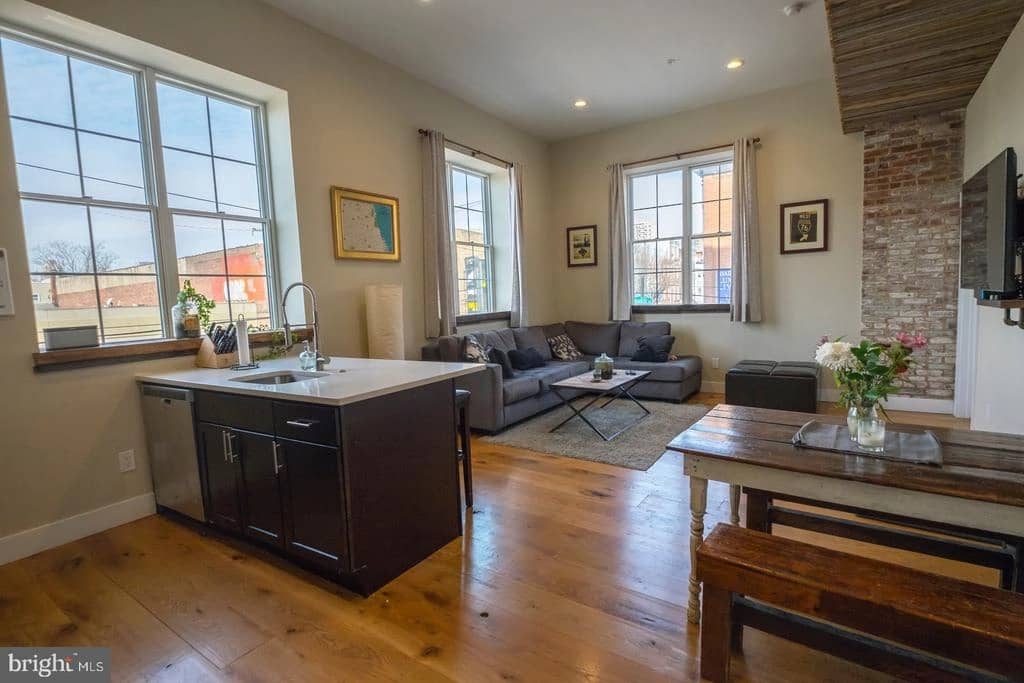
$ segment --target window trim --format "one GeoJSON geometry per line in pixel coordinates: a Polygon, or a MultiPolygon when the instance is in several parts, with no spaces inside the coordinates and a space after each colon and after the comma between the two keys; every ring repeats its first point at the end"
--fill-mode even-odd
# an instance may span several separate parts
{"type": "MultiPolygon", "coordinates": [[[[630,263],[630,285],[631,291],[635,284],[633,249],[634,242],[632,226],[633,202],[633,178],[651,176],[679,170],[683,173],[683,195],[682,199],[683,233],[680,238],[683,243],[683,262],[681,278],[683,304],[631,304],[631,313],[645,313],[730,312],[731,303],[692,303],[692,276],[694,272],[691,249],[693,240],[732,235],[732,231],[722,233],[720,225],[718,233],[703,233],[695,238],[692,232],[693,211],[692,190],[689,174],[692,169],[734,160],[732,150],[714,152],[691,156],[686,158],[632,168],[625,172],[626,221],[630,263]]],[[[651,240],[639,240],[657,244],[659,237],[651,240]]],[[[656,203],[652,208],[656,211],[662,206],[656,203]]]]}
{"type": "MultiPolygon", "coordinates": [[[[266,103],[242,96],[232,91],[119,57],[101,50],[84,47],[71,40],[56,38],[6,22],[0,22],[0,36],[73,58],[132,75],[135,82],[143,177],[146,183],[144,204],[137,204],[97,199],[84,195],[80,197],[24,192],[16,188],[19,201],[30,200],[95,207],[149,211],[152,220],[155,274],[160,305],[161,337],[126,341],[105,341],[97,348],[118,347],[174,340],[171,308],[176,304],[179,279],[173,224],[173,213],[223,220],[240,220],[263,224],[269,322],[271,329],[277,329],[282,315],[280,299],[280,267],[269,141],[269,126],[266,103]],[[258,217],[212,212],[169,208],[159,123],[156,88],[159,81],[217,99],[250,108],[253,113],[254,154],[260,206],[263,215],[258,217]]],[[[78,130],[90,131],[74,127],[80,177],[83,181],[78,130]]],[[[0,97],[7,98],[3,75],[3,63],[0,55],[0,97]]],[[[97,283],[97,315],[102,316],[103,308],[97,283]]],[[[7,125],[13,120],[32,120],[11,115],[8,108],[7,125]]],[[[40,346],[36,354],[55,353],[43,351],[40,346]]],[[[97,133],[106,137],[118,138],[109,134],[97,133]]],[[[94,246],[90,227],[90,246],[94,246]]],[[[94,271],[94,278],[103,275],[94,271]]],[[[226,280],[232,274],[225,271],[226,280]]]]}
{"type": "Polygon", "coordinates": [[[495,311],[494,251],[492,206],[491,197],[491,179],[489,175],[446,159],[447,178],[449,193],[449,210],[451,214],[450,233],[454,267],[453,271],[456,299],[458,305],[459,283],[457,257],[459,245],[482,249],[486,252],[487,270],[485,277],[487,305],[487,311],[468,312],[464,314],[457,312],[457,318],[467,319],[479,316],[490,316],[500,312],[495,311]],[[469,176],[480,178],[482,182],[482,193],[484,228],[484,243],[461,241],[455,238],[456,230],[454,219],[455,202],[452,187],[453,174],[456,170],[469,176]]]}

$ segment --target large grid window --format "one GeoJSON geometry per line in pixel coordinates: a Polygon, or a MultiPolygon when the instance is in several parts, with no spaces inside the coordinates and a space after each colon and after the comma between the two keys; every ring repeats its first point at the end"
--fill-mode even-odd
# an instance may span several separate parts
{"type": "Polygon", "coordinates": [[[491,229],[492,221],[489,198],[490,192],[488,176],[448,163],[451,201],[451,221],[453,234],[459,315],[467,315],[494,312],[494,294],[493,265],[494,255],[491,229]]]}
{"type": "Polygon", "coordinates": [[[631,174],[628,180],[628,211],[632,252],[633,302],[635,306],[729,304],[731,296],[732,155],[707,162],[631,174]]]}
{"type": "Polygon", "coordinates": [[[197,290],[218,303],[212,317],[226,321],[242,313],[258,327],[271,325],[270,220],[261,107],[160,76],[147,68],[115,62],[20,35],[4,33],[0,35],[0,49],[30,266],[32,291],[39,340],[46,328],[96,324],[104,343],[169,337],[171,308],[182,280],[190,279],[197,290]]]}

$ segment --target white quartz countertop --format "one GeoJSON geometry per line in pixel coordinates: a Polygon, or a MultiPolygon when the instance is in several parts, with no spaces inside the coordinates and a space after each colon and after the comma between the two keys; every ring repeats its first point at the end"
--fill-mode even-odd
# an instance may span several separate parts
{"type": "Polygon", "coordinates": [[[249,396],[340,406],[437,382],[484,370],[486,365],[478,364],[350,358],[332,358],[330,363],[322,372],[324,376],[287,384],[267,384],[249,383],[238,380],[284,371],[300,372],[297,357],[263,361],[258,369],[243,371],[199,368],[163,373],[136,373],[136,382],[221,392],[249,396]]]}

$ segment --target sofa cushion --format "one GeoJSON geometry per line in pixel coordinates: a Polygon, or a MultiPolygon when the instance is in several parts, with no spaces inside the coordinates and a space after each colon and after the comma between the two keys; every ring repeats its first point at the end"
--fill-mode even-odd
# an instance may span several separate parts
{"type": "Polygon", "coordinates": [[[590,366],[585,362],[581,361],[571,362],[555,362],[547,362],[543,367],[517,372],[517,376],[536,378],[540,383],[542,391],[548,391],[553,383],[581,374],[588,372],[590,366]]]}
{"type": "Polygon", "coordinates": [[[743,360],[738,363],[727,371],[727,374],[745,374],[770,375],[776,364],[776,361],[748,360],[743,360]]]}
{"type": "Polygon", "coordinates": [[[544,361],[552,360],[552,354],[547,342],[548,338],[546,334],[543,326],[530,326],[526,327],[516,328],[512,330],[517,350],[523,350],[530,348],[534,348],[539,352],[544,361]]]}
{"type": "Polygon", "coordinates": [[[681,382],[692,376],[700,373],[702,368],[702,362],[700,358],[695,356],[683,356],[678,359],[665,362],[653,362],[635,361],[625,358],[614,358],[616,369],[630,369],[652,372],[643,381],[681,382]]]}
{"type": "Polygon", "coordinates": [[[461,338],[456,336],[448,335],[437,338],[438,352],[438,360],[445,362],[459,362],[461,353],[461,338]]]}
{"type": "Polygon", "coordinates": [[[778,363],[773,369],[771,374],[775,376],[802,377],[817,378],[818,374],[818,368],[815,363],[805,362],[784,361],[778,363]]]}
{"type": "Polygon", "coordinates": [[[624,357],[631,357],[637,352],[638,340],[642,337],[650,337],[671,335],[671,325],[667,322],[622,322],[617,354],[608,354],[624,357]]]}
{"type": "Polygon", "coordinates": [[[515,377],[502,381],[502,392],[503,404],[507,405],[537,395],[541,390],[541,386],[540,382],[537,378],[528,376],[524,373],[518,373],[515,377]]]}
{"type": "Polygon", "coordinates": [[[462,345],[461,360],[468,363],[477,363],[484,364],[489,361],[488,350],[479,340],[475,335],[470,334],[463,337],[462,345]]]}
{"type": "Polygon", "coordinates": [[[513,349],[507,353],[512,366],[516,370],[526,370],[543,366],[545,362],[537,350],[531,347],[521,350],[513,349]]]}
{"type": "Polygon", "coordinates": [[[606,353],[611,356],[616,356],[619,344],[619,331],[622,324],[617,322],[609,323],[593,323],[569,321],[565,323],[565,331],[572,338],[576,345],[584,354],[595,355],[606,353]]]}
{"type": "Polygon", "coordinates": [[[510,328],[504,328],[503,329],[474,332],[473,334],[485,347],[489,346],[500,349],[507,352],[517,348],[513,332],[510,328]]]}
{"type": "Polygon", "coordinates": [[[632,355],[631,359],[635,361],[658,362],[668,362],[670,353],[675,341],[675,337],[671,335],[660,335],[658,336],[647,336],[639,338],[637,351],[632,355]]]}
{"type": "Polygon", "coordinates": [[[548,324],[542,326],[546,340],[562,334],[566,334],[564,323],[558,323],[548,324]]]}
{"type": "Polygon", "coordinates": [[[489,361],[500,366],[502,371],[502,377],[506,380],[516,376],[507,353],[501,349],[493,347],[489,347],[488,354],[489,361]]]}
{"type": "Polygon", "coordinates": [[[553,357],[563,361],[576,361],[582,359],[583,355],[566,333],[547,339],[553,357]]]}

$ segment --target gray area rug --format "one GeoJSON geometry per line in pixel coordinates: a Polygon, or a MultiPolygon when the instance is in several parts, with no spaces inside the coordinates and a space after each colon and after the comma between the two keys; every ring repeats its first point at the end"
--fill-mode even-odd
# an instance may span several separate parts
{"type": "MultiPolygon", "coordinates": [[[[642,401],[652,414],[611,441],[606,442],[577,417],[571,420],[554,433],[548,431],[570,414],[569,408],[563,406],[525,421],[497,435],[484,437],[484,441],[527,449],[534,451],[605,463],[638,470],[646,470],[661,457],[668,442],[706,414],[711,408],[698,404],[678,404],[656,401],[642,401]]],[[[618,400],[605,409],[595,409],[597,404],[584,414],[605,433],[610,435],[643,413],[635,404],[625,400],[618,400]]]]}

